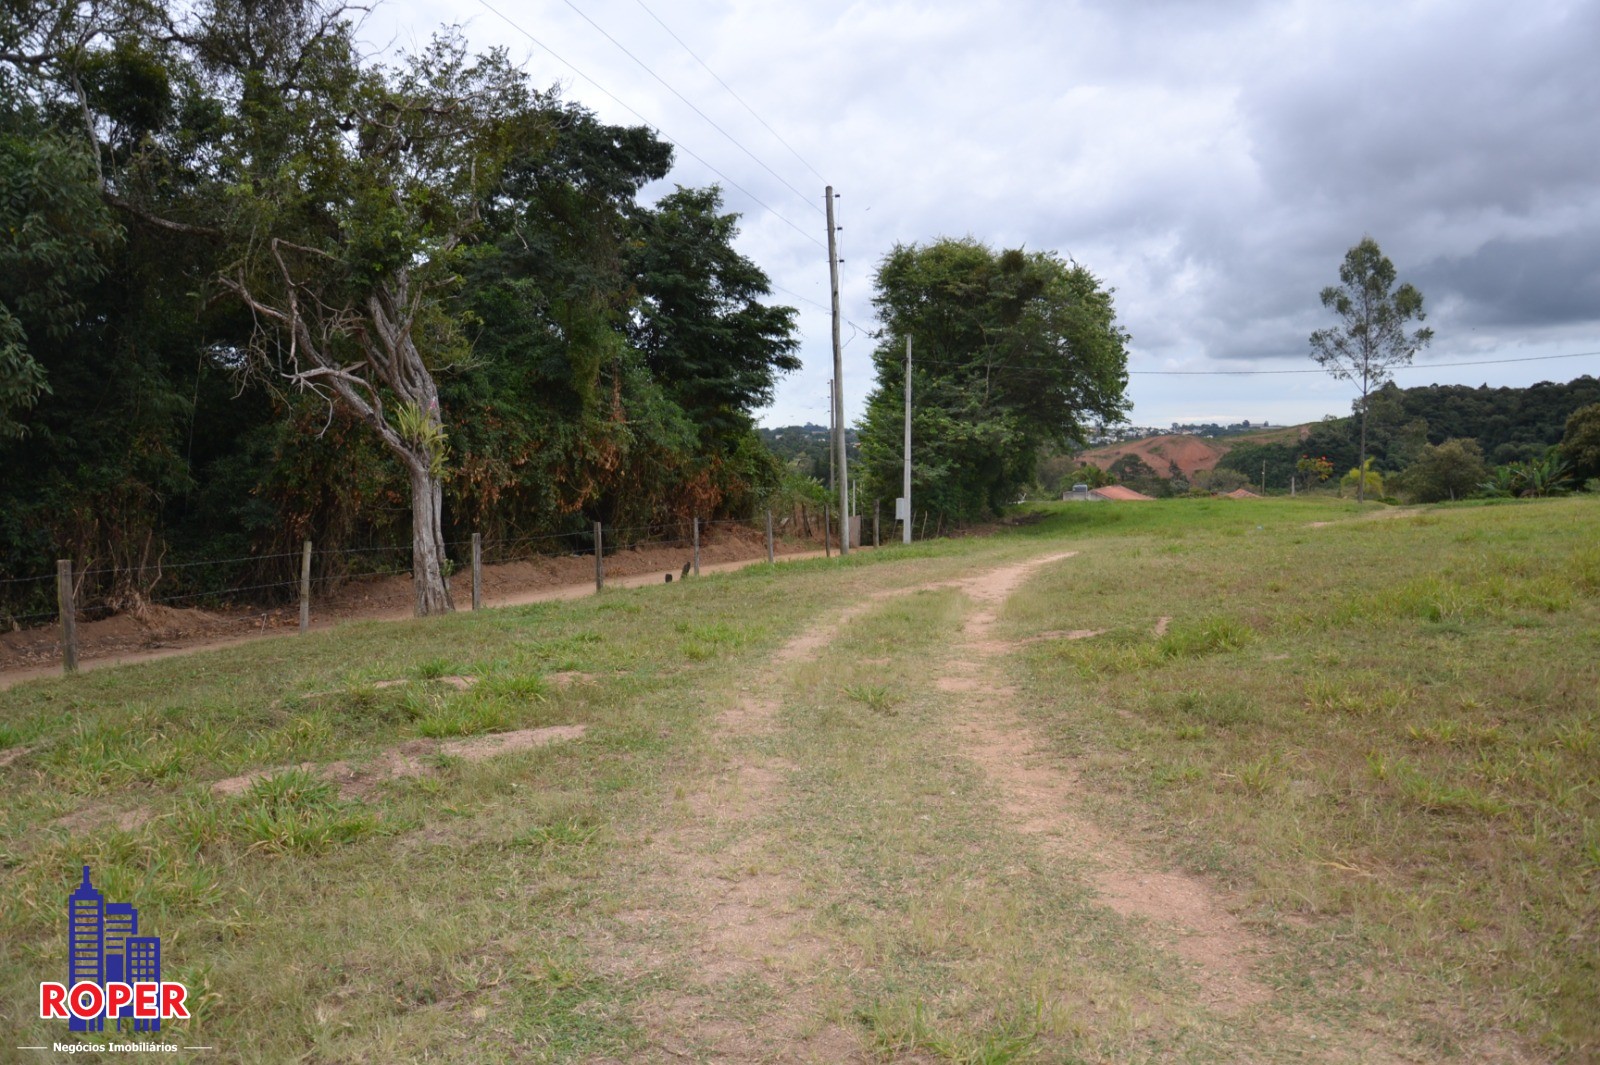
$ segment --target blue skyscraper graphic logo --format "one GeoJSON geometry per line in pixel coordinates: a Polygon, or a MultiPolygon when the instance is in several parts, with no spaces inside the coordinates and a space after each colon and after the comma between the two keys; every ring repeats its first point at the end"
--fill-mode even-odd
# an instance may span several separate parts
{"type": "MultiPolygon", "coordinates": [[[[110,983],[160,983],[161,954],[159,937],[138,935],[138,910],[129,903],[107,903],[102,893],[91,885],[89,866],[83,866],[83,882],[68,898],[69,931],[69,987],[85,981],[103,985],[110,983]]],[[[132,1020],[133,1031],[160,1031],[160,1017],[134,1019],[134,1006],[122,1005],[115,1015],[118,1030],[122,1030],[124,1019],[132,1020]]],[[[88,1018],[69,1017],[69,1030],[79,1032],[104,1031],[107,1016],[88,1018]]]]}

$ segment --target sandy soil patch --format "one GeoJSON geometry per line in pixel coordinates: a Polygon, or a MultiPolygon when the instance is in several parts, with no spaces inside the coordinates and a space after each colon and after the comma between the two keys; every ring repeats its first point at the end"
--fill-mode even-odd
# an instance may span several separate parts
{"type": "Polygon", "coordinates": [[[417,739],[386,750],[369,760],[343,760],[330,763],[302,763],[297,766],[282,766],[259,770],[214,782],[211,787],[214,793],[226,796],[242,795],[260,780],[297,768],[337,784],[342,798],[360,798],[383,782],[397,778],[419,776],[431,771],[436,760],[442,757],[454,757],[469,761],[478,761],[514,751],[531,749],[582,738],[586,730],[585,724],[520,730],[449,741],[417,739]]]}

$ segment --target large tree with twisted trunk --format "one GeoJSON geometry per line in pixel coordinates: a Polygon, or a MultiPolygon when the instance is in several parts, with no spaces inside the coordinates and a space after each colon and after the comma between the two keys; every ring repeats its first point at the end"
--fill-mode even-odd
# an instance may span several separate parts
{"type": "Polygon", "coordinates": [[[251,38],[223,25],[196,43],[218,86],[231,96],[222,170],[241,194],[224,227],[237,251],[221,280],[251,310],[258,324],[249,364],[266,379],[311,392],[356,414],[403,464],[411,484],[415,611],[419,616],[452,610],[441,516],[448,432],[435,375],[467,360],[467,323],[451,298],[460,281],[460,267],[480,226],[480,206],[493,191],[509,155],[543,133],[545,120],[520,75],[500,53],[470,57],[458,36],[445,35],[395,69],[363,68],[357,64],[346,27],[302,18],[318,31],[269,65],[221,45],[251,38]]]}

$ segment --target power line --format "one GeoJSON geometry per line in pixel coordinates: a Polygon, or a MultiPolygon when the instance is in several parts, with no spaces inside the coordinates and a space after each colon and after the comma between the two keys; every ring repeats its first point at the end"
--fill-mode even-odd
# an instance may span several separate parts
{"type": "Polygon", "coordinates": [[[799,191],[778,173],[708,115],[625,46],[571,0],[563,0],[567,5],[631,59],[683,102],[715,129],[774,177],[783,185],[813,208],[819,210],[809,197],[799,191]]]}
{"type": "MultiPolygon", "coordinates": [[[[1600,356],[1600,351],[1487,360],[1418,363],[1394,367],[1393,371],[1509,364],[1600,356]]],[[[1266,375],[1325,374],[1326,370],[1319,368],[1305,369],[1209,370],[1127,370],[1128,375],[1205,376],[1243,376],[1266,375]]],[[[980,369],[984,364],[976,361],[919,357],[916,361],[918,365],[934,365],[950,367],[980,369]]],[[[1021,367],[998,363],[990,368],[1016,373],[1048,373],[1048,369],[1041,367],[1021,367]]]]}
{"type": "MultiPolygon", "coordinates": [[[[1600,351],[1502,359],[1469,361],[1416,363],[1392,367],[1392,371],[1507,364],[1600,356],[1600,351]]],[[[1249,370],[1203,370],[1189,371],[1159,370],[1129,370],[1128,374],[1151,375],[1212,376],[1235,375],[1323,374],[1329,372],[1319,368],[1315,369],[1249,370]]]]}
{"type": "Polygon", "coordinates": [[[485,0],[477,0],[482,6],[581,77],[628,112],[632,114],[664,140],[700,163],[750,200],[783,222],[817,246],[826,249],[822,241],[742,186],[685,145],[670,136],[663,130],[583,71],[485,0]]]}
{"type": "Polygon", "coordinates": [[[811,305],[819,310],[831,313],[830,308],[817,301],[769,281],[769,285],[773,290],[784,293],[796,299],[811,305]]]}
{"type": "Polygon", "coordinates": [[[650,8],[641,0],[635,1],[643,9],[671,36],[731,95],[766,129],[820,180],[825,181],[823,175],[771,126],[680,37],[650,8]]]}

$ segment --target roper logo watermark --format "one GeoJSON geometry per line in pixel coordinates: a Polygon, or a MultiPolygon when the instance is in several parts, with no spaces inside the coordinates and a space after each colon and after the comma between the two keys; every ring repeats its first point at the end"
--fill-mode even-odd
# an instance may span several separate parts
{"type": "Polygon", "coordinates": [[[65,983],[41,982],[38,1015],[45,1020],[67,1020],[70,1032],[102,1032],[111,1019],[119,1032],[127,1021],[132,1032],[158,1032],[163,1020],[188,1019],[187,990],[184,984],[161,980],[161,947],[159,937],[140,934],[138,909],[128,903],[106,902],[102,893],[91,885],[89,866],[83,866],[83,882],[68,898],[68,930],[69,980],[65,983]]]}

